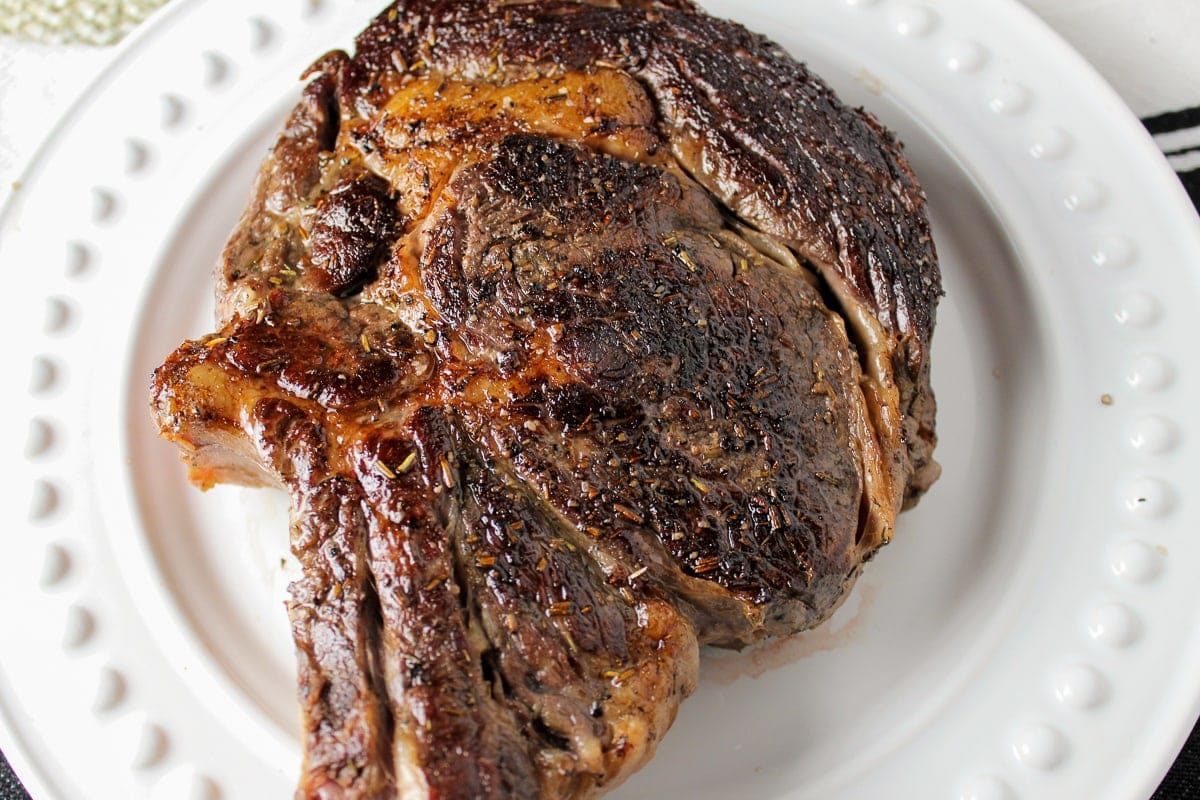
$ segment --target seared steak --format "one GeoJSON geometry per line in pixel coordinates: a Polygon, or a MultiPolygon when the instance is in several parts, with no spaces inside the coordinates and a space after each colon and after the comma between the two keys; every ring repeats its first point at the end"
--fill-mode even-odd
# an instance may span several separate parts
{"type": "Polygon", "coordinates": [[[304,570],[288,604],[298,655],[305,756],[299,798],[546,798],[591,796],[614,786],[647,760],[695,683],[699,644],[738,647],[819,624],[843,600],[863,562],[891,537],[897,514],[937,477],[928,355],[940,282],[922,195],[892,136],[866,113],[844,107],[825,84],[769,41],[678,0],[410,1],[392,5],[359,37],[355,55],[325,55],[260,174],[256,190],[217,270],[218,332],[182,345],[154,375],[153,408],[163,435],[181,445],[193,482],[280,486],[292,495],[292,547],[304,570]]]}

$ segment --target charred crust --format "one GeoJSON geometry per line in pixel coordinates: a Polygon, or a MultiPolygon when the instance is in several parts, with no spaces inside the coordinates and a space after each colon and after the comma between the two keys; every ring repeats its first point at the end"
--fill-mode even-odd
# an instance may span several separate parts
{"type": "Polygon", "coordinates": [[[388,254],[388,244],[398,231],[398,216],[388,183],[377,176],[367,175],[342,180],[317,201],[315,218],[309,242],[316,288],[342,298],[352,295],[376,277],[377,264],[388,254]]]}
{"type": "Polygon", "coordinates": [[[941,283],[922,193],[892,134],[867,113],[844,106],[824,82],[771,41],[736,24],[704,15],[688,2],[597,3],[577,2],[505,3],[502,7],[479,0],[452,3],[417,0],[392,5],[357,38],[355,61],[373,75],[395,73],[394,53],[445,71],[486,74],[496,59],[540,69],[582,69],[601,62],[626,70],[643,83],[657,104],[674,153],[701,183],[749,223],[790,243],[802,254],[831,265],[893,336],[910,341],[906,355],[910,382],[916,380],[928,350],[941,283]],[[721,165],[711,174],[700,169],[701,162],[721,165]]]}

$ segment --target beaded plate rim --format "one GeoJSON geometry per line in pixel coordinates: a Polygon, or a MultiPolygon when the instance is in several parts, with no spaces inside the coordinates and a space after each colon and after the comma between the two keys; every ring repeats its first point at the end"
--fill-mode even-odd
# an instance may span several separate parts
{"type": "MultiPolygon", "coordinates": [[[[988,144],[1011,157],[1016,173],[1073,220],[1078,267],[1093,271],[1114,301],[1104,312],[1122,350],[1096,401],[1112,419],[1112,446],[1121,449],[1106,487],[1105,536],[1076,610],[1078,625],[1062,632],[1063,646],[1044,657],[1037,686],[1000,721],[1000,731],[947,776],[949,795],[971,800],[1057,796],[1082,766],[1078,754],[1081,719],[1100,719],[1128,694],[1130,664],[1155,657],[1164,603],[1187,573],[1179,559],[1200,557],[1174,542],[1196,519],[1183,491],[1197,468],[1195,427],[1181,414],[1194,378],[1170,341],[1196,324],[1178,318],[1179,297],[1161,297],[1144,272],[1165,269],[1154,261],[1173,254],[1200,265],[1200,229],[1181,189],[1149,138],[1097,75],[1014,1],[987,0],[988,12],[973,17],[949,1],[829,0],[823,4],[893,47],[909,47],[940,69],[936,81],[958,81],[952,90],[973,111],[994,120],[995,134],[988,144]],[[989,16],[1032,33],[1030,47],[1050,53],[1099,113],[1117,111],[1111,135],[1123,142],[1171,220],[1171,248],[1148,240],[1153,224],[1127,225],[1131,204],[1119,190],[1132,184],[1128,177],[1095,170],[1097,157],[1077,121],[1056,115],[1057,86],[986,43],[979,17],[989,16]]],[[[225,781],[143,695],[139,668],[123,660],[112,612],[118,601],[98,595],[93,583],[111,554],[86,535],[77,514],[122,503],[122,497],[88,498],[87,449],[107,440],[79,441],[68,419],[88,401],[72,377],[73,357],[87,344],[86,292],[129,219],[130,198],[170,151],[184,146],[194,125],[235,83],[287,60],[280,41],[331,17],[331,3],[316,1],[273,12],[268,2],[216,3],[203,12],[199,0],[171,3],[120,49],[86,100],[69,112],[52,141],[88,112],[161,32],[192,14],[221,14],[226,6],[236,10],[238,46],[209,47],[200,41],[186,54],[187,76],[169,75],[152,91],[154,124],[119,132],[120,167],[97,167],[80,200],[80,224],[63,234],[60,274],[43,293],[43,307],[13,316],[32,330],[30,390],[21,410],[28,436],[25,453],[17,457],[29,476],[22,519],[12,521],[44,543],[21,552],[21,569],[35,580],[39,601],[47,601],[56,653],[82,681],[88,711],[142,788],[158,797],[223,797],[225,781]]],[[[1166,713],[1169,723],[1139,768],[1126,767],[1105,796],[1129,797],[1152,790],[1200,710],[1200,686],[1166,713]]],[[[35,765],[25,728],[5,707],[4,673],[0,670],[0,731],[11,760],[39,796],[64,797],[35,765]]],[[[14,237],[26,196],[36,194],[52,144],[42,150],[0,219],[0,248],[14,237]]],[[[1182,662],[1200,665],[1200,642],[1175,648],[1182,662]]],[[[343,28],[352,33],[371,12],[359,3],[343,28]]],[[[879,80],[864,71],[865,84],[879,80]]]]}

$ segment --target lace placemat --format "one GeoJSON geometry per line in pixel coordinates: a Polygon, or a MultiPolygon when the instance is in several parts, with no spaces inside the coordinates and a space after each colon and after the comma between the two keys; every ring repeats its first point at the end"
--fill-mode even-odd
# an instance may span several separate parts
{"type": "Polygon", "coordinates": [[[72,43],[92,45],[114,44],[154,10],[164,4],[167,0],[0,0],[0,35],[9,35],[23,40],[49,44],[72,43]]]}

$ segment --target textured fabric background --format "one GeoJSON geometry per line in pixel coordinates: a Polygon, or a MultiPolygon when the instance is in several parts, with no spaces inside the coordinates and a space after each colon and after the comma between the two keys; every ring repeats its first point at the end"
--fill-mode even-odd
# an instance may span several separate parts
{"type": "MultiPolygon", "coordinates": [[[[1152,800],[1200,800],[1200,723],[1194,729],[1179,757],[1155,794],[1152,800]]],[[[1197,202],[1197,194],[1193,191],[1193,200],[1197,202]]]]}
{"type": "Polygon", "coordinates": [[[0,34],[40,43],[68,43],[79,42],[94,45],[114,44],[166,0],[0,0],[0,34]]]}
{"type": "MultiPolygon", "coordinates": [[[[1200,0],[1022,0],[1095,65],[1153,133],[1200,211],[1200,46],[1200,0]]],[[[113,43],[164,0],[0,0],[0,201],[4,201],[11,183],[54,121],[107,59],[106,50],[79,45],[113,43]]],[[[1199,723],[1152,800],[1200,800],[1200,727],[1199,723]]],[[[30,800],[4,758],[0,752],[0,800],[30,800]]],[[[14,644],[0,642],[0,661],[4,650],[14,644]]]]}
{"type": "Polygon", "coordinates": [[[8,763],[4,758],[2,753],[0,753],[0,797],[4,800],[28,800],[28,796],[12,773],[8,763]]]}

